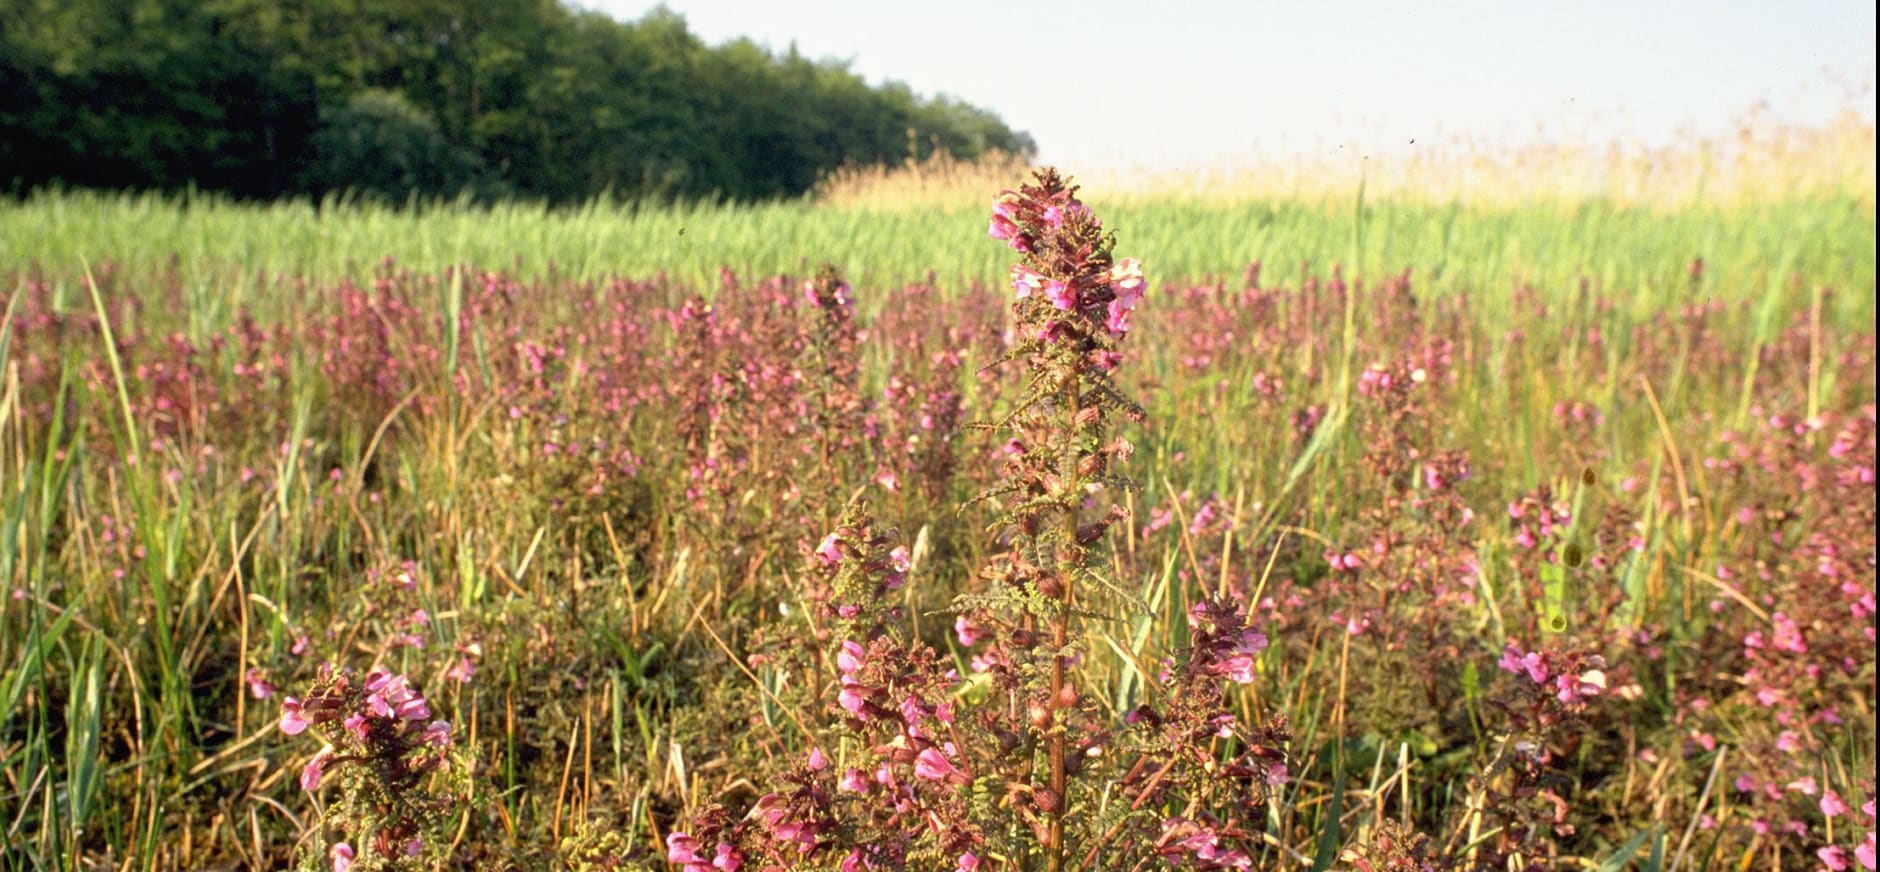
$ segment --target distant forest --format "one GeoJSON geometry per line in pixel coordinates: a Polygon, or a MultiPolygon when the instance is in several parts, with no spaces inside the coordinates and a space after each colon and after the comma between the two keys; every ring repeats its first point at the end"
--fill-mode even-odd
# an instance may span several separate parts
{"type": "Polygon", "coordinates": [[[664,7],[631,24],[548,0],[0,0],[0,190],[18,193],[49,185],[140,190],[206,190],[251,200],[345,191],[401,199],[412,194],[577,201],[607,193],[624,198],[756,200],[801,195],[824,172],[845,164],[892,163],[942,150],[967,159],[994,148],[1030,156],[1034,142],[989,111],[942,97],[920,97],[898,82],[872,88],[843,64],[770,51],[745,39],[710,48],[664,7]]]}

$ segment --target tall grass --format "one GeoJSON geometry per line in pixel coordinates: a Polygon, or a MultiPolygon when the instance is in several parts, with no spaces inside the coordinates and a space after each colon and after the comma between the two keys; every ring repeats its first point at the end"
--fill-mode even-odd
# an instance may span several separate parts
{"type": "MultiPolygon", "coordinates": [[[[804,203],[636,208],[598,201],[580,209],[556,212],[520,204],[482,208],[433,204],[407,209],[337,203],[253,206],[206,198],[68,193],[34,195],[17,205],[0,205],[0,238],[14,267],[68,277],[84,262],[110,261],[132,272],[171,267],[192,301],[189,313],[167,313],[209,330],[243,306],[274,314],[292,277],[318,282],[369,276],[386,257],[421,273],[466,263],[528,277],[598,278],[663,274],[692,287],[711,288],[724,267],[744,275],[805,274],[817,262],[834,262],[861,284],[885,285],[919,278],[930,270],[947,285],[997,281],[1003,267],[996,253],[984,251],[979,205],[930,212],[849,210],[804,203]]],[[[1625,293],[1640,307],[1660,307],[1681,291],[1690,259],[1703,258],[1718,279],[1707,288],[1723,300],[1759,299],[1798,276],[1829,276],[1851,292],[1873,287],[1873,204],[1851,194],[1727,207],[1702,205],[1668,213],[1604,201],[1495,207],[1382,201],[1354,186],[1340,203],[1323,206],[1174,197],[1107,203],[1099,192],[1089,198],[1127,230],[1132,245],[1168,279],[1236,276],[1253,260],[1279,271],[1341,263],[1356,274],[1377,275],[1412,268],[1437,293],[1476,293],[1514,281],[1558,289],[1584,278],[1625,293]]],[[[1873,315],[1871,293],[1838,295],[1836,317],[1854,320],[1873,315]]]]}

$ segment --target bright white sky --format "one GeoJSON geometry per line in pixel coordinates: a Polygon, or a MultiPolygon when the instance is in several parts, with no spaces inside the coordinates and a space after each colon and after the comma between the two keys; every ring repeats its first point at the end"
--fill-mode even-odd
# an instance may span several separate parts
{"type": "MultiPolygon", "coordinates": [[[[1875,3],[1866,2],[1587,2],[1375,0],[1342,3],[1215,0],[1132,3],[1115,0],[952,0],[946,3],[905,0],[667,0],[695,34],[713,46],[744,35],[779,52],[793,44],[807,57],[843,59],[871,84],[895,79],[926,95],[945,93],[997,112],[1008,125],[1032,133],[1043,161],[1083,170],[1095,167],[1224,165],[1251,156],[1324,152],[1344,145],[1382,155],[1469,139],[1510,146],[1540,139],[1663,145],[1683,131],[1720,135],[1755,105],[1783,120],[1819,122],[1850,104],[1874,117],[1875,3]]],[[[577,0],[627,21],[658,5],[640,0],[577,0]]]]}

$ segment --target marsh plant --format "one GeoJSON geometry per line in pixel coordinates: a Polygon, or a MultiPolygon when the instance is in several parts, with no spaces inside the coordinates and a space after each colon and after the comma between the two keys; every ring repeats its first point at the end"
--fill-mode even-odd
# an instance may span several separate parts
{"type": "Polygon", "coordinates": [[[709,808],[667,838],[667,860],[688,870],[953,868],[957,870],[1114,868],[1159,859],[1207,868],[1246,868],[1275,787],[1288,782],[1285,722],[1245,723],[1230,711],[1224,686],[1256,682],[1266,639],[1233,600],[1203,600],[1189,613],[1188,646],[1154,665],[1153,694],[1121,712],[1103,703],[1080,670],[1091,641],[1087,626],[1139,605],[1109,573],[1109,533],[1130,516],[1117,494],[1135,487],[1120,471],[1134,447],[1113,431],[1113,420],[1146,417],[1116,383],[1131,317],[1148,289],[1139,261],[1112,256],[1115,239],[1064,178],[1046,168],[1029,184],[996,199],[989,232],[1022,256],[1011,268],[1013,339],[999,365],[1022,366],[1022,388],[999,419],[977,425],[1002,439],[999,481],[971,501],[994,505],[988,554],[973,589],[952,604],[955,656],[911,633],[907,614],[889,599],[907,583],[909,552],[857,502],[808,558],[813,607],[803,610],[819,650],[820,719],[803,727],[814,744],[800,762],[744,813],[709,808]]]}

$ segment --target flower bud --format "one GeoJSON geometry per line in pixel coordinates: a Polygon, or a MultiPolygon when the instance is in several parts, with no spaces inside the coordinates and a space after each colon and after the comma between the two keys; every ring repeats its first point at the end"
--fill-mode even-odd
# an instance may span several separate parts
{"type": "Polygon", "coordinates": [[[1031,726],[1042,731],[1050,728],[1054,721],[1051,709],[1043,700],[1033,699],[1027,704],[1027,719],[1031,726]]]}

